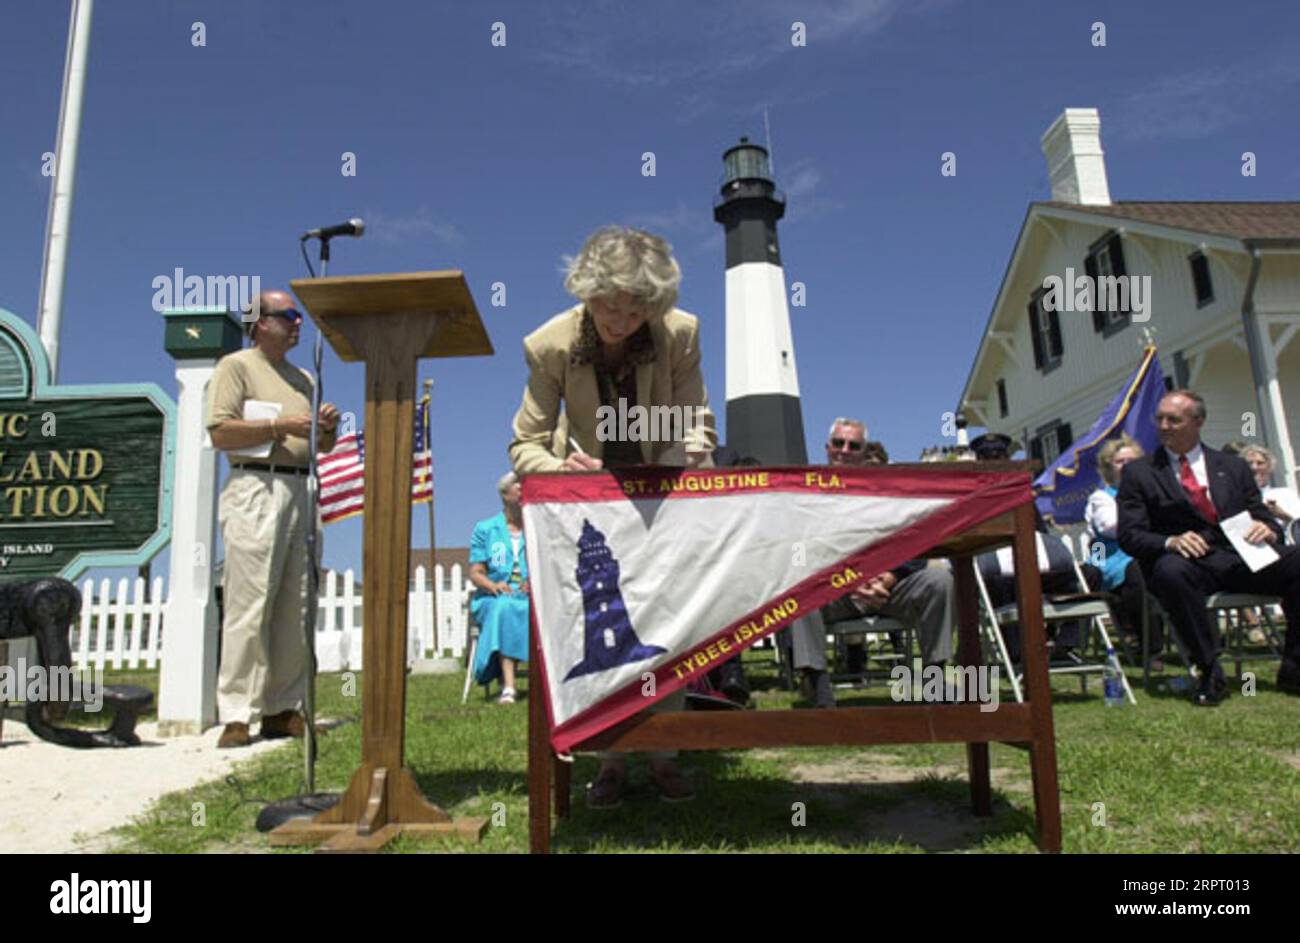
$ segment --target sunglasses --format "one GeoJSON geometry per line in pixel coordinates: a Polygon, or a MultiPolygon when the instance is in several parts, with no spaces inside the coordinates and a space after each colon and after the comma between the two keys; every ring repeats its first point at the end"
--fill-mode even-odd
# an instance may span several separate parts
{"type": "Polygon", "coordinates": [[[271,311],[263,312],[265,315],[283,318],[299,325],[304,319],[303,314],[296,309],[290,308],[277,311],[271,311]]]}
{"type": "Polygon", "coordinates": [[[847,446],[850,451],[862,451],[865,447],[865,442],[840,438],[832,438],[828,441],[832,447],[836,449],[841,449],[847,446]]]}

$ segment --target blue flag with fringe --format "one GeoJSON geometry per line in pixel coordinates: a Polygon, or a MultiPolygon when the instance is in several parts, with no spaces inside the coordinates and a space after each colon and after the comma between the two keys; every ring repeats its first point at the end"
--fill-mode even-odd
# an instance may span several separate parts
{"type": "Polygon", "coordinates": [[[1166,391],[1164,377],[1154,347],[1147,347],[1139,366],[1087,433],[1074,441],[1034,482],[1038,510],[1048,520],[1061,525],[1083,521],[1089,495],[1104,484],[1096,465],[1097,453],[1104,443],[1125,433],[1138,442],[1147,454],[1151,454],[1159,445],[1155,422],[1155,414],[1159,401],[1166,391]]]}

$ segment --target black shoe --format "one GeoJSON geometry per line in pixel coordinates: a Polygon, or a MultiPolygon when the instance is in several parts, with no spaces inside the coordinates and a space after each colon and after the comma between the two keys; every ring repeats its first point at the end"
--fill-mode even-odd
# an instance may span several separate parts
{"type": "Polygon", "coordinates": [[[865,674],[867,661],[865,644],[846,645],[845,655],[846,659],[846,673],[853,676],[860,676],[865,674]]]}
{"type": "Polygon", "coordinates": [[[1225,679],[1219,671],[1204,673],[1196,691],[1191,699],[1194,706],[1210,707],[1219,706],[1230,694],[1230,690],[1225,679]]]}
{"type": "Polygon", "coordinates": [[[750,698],[750,690],[738,658],[724,664],[719,670],[720,678],[719,689],[725,697],[737,704],[743,705],[747,704],[750,698]]]}

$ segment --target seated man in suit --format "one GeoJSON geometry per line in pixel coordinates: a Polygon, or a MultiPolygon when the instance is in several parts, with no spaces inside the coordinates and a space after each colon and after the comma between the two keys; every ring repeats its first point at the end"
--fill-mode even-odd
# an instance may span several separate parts
{"type": "Polygon", "coordinates": [[[1201,678],[1192,703],[1214,707],[1227,695],[1227,683],[1217,659],[1220,647],[1205,606],[1206,597],[1218,591],[1280,595],[1287,622],[1287,636],[1277,684],[1285,692],[1300,695],[1300,550],[1282,545],[1280,529],[1266,507],[1246,461],[1202,445],[1199,435],[1207,413],[1203,398],[1188,389],[1167,394],[1159,403],[1155,420],[1163,448],[1126,466],[1118,494],[1118,532],[1120,547],[1140,562],[1148,586],[1159,599],[1198,668],[1201,678]],[[1253,573],[1225,536],[1219,522],[1245,510],[1255,520],[1243,537],[1249,544],[1272,544],[1280,559],[1253,573]]]}
{"type": "MultiPolygon", "coordinates": [[[[803,671],[805,691],[817,707],[834,707],[834,698],[827,668],[824,624],[871,615],[879,615],[907,622],[916,628],[924,666],[943,666],[951,659],[955,605],[954,578],[948,567],[929,567],[925,559],[916,559],[858,583],[853,590],[820,610],[821,619],[810,619],[793,627],[793,665],[803,671]]],[[[860,420],[839,418],[832,424],[825,448],[830,466],[857,466],[889,462],[882,444],[866,442],[866,427],[860,420]]],[[[865,669],[865,648],[849,646],[850,670],[856,672],[865,669]]]]}

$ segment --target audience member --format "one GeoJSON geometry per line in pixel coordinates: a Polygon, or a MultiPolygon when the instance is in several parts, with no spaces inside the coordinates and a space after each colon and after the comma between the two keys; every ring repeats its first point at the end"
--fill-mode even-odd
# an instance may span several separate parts
{"type": "Polygon", "coordinates": [[[1282,545],[1281,529],[1265,505],[1253,474],[1244,460],[1204,446],[1199,436],[1207,415],[1203,398],[1191,390],[1179,390],[1162,397],[1155,417],[1162,447],[1155,454],[1127,464],[1118,491],[1120,546],[1141,563],[1149,587],[1161,602],[1199,671],[1199,684],[1193,696],[1194,705],[1217,706],[1229,692],[1219,660],[1220,643],[1204,604],[1208,595],[1220,591],[1281,595],[1288,628],[1276,685],[1285,692],[1300,695],[1300,550],[1282,545]],[[1254,519],[1241,537],[1248,545],[1272,545],[1279,558],[1253,572],[1224,533],[1219,523],[1244,512],[1254,519]]]}
{"type": "MultiPolygon", "coordinates": [[[[1098,450],[1097,465],[1104,484],[1090,495],[1085,512],[1085,518],[1092,547],[1101,546],[1101,569],[1102,588],[1118,596],[1118,603],[1112,606],[1114,621],[1120,632],[1120,640],[1130,651],[1141,652],[1141,632],[1143,609],[1146,604],[1145,588],[1138,563],[1119,547],[1117,532],[1118,510],[1116,499],[1120,477],[1124,466],[1145,454],[1139,444],[1125,433],[1109,440],[1098,450]]],[[[1153,617],[1150,622],[1149,652],[1158,653],[1163,649],[1163,636],[1159,621],[1153,617]]]]}
{"type": "MultiPolygon", "coordinates": [[[[1069,594],[1081,591],[1072,553],[1053,535],[1049,535],[1044,520],[1036,514],[1038,531],[1035,535],[1041,586],[1044,594],[1069,594]]],[[[995,609],[1016,601],[1016,590],[1012,548],[1004,547],[996,551],[978,555],[975,561],[995,609]]],[[[1056,654],[1065,654],[1082,645],[1087,627],[1087,620],[1067,620],[1048,625],[1049,643],[1056,654]]],[[[978,461],[1006,461],[1012,452],[1012,439],[1002,433],[985,433],[970,443],[978,461]]],[[[1013,662],[1020,661],[1020,626],[1012,625],[1001,629],[1008,650],[1008,656],[1013,662]]],[[[1094,565],[1084,563],[1080,567],[1089,591],[1096,591],[1101,585],[1101,573],[1094,565]]]]}
{"type": "Polygon", "coordinates": [[[1265,506],[1272,514],[1274,518],[1288,536],[1288,543],[1296,543],[1293,529],[1290,529],[1293,522],[1300,517],[1300,496],[1294,488],[1273,486],[1271,482],[1276,466],[1276,458],[1270,450],[1262,446],[1252,445],[1246,447],[1239,453],[1249,466],[1260,489],[1265,506]]]}
{"type": "MultiPolygon", "coordinates": [[[[831,623],[874,614],[906,622],[916,627],[924,664],[943,666],[952,656],[952,631],[955,603],[952,574],[948,568],[929,567],[924,559],[913,560],[857,584],[852,591],[821,609],[822,623],[831,623]]],[[[794,666],[803,671],[806,687],[817,707],[834,707],[834,698],[827,669],[824,629],[818,630],[815,620],[809,620],[810,631],[794,632],[794,666]]],[[[868,454],[888,460],[883,445],[876,443],[869,449],[864,425],[860,420],[839,418],[831,426],[826,447],[829,465],[865,466],[868,454]]],[[[860,643],[850,647],[849,672],[860,673],[865,667],[865,646],[860,643]]]]}
{"type": "Polygon", "coordinates": [[[470,581],[477,589],[469,609],[480,631],[473,665],[476,683],[487,684],[499,677],[502,685],[498,703],[513,704],[516,698],[516,664],[529,659],[529,636],[528,573],[520,498],[521,486],[516,475],[511,471],[500,479],[497,488],[503,504],[503,512],[476,524],[470,546],[470,581]]]}

